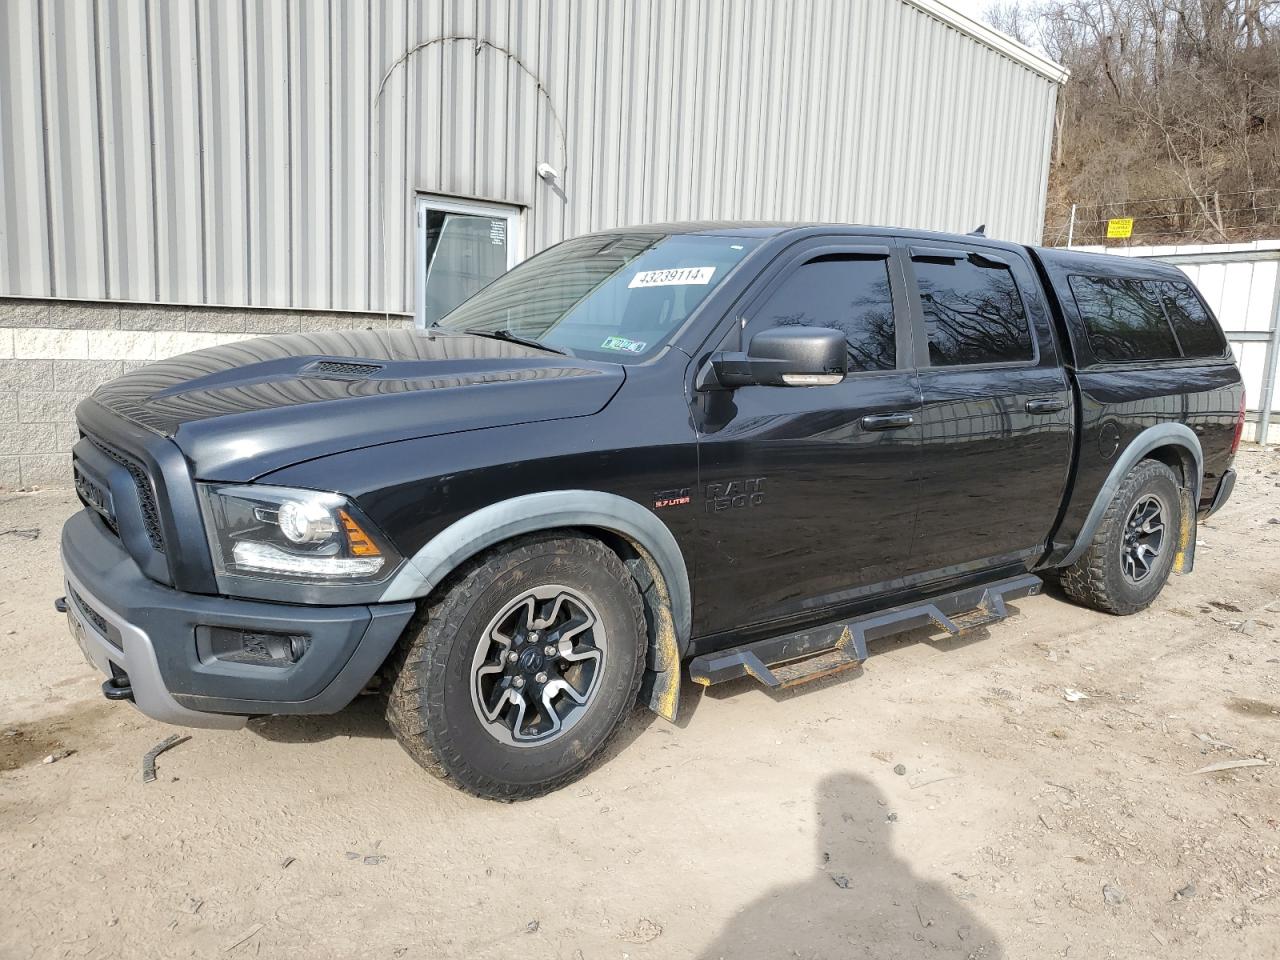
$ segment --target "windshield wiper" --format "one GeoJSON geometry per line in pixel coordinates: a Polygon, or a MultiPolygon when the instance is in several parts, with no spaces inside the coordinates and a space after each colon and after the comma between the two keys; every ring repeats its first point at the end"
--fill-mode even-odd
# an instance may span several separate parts
{"type": "Polygon", "coordinates": [[[568,351],[546,345],[534,339],[519,336],[506,329],[500,329],[491,331],[478,329],[465,329],[460,332],[477,336],[509,342],[554,353],[563,356],[569,356],[568,351]]]}

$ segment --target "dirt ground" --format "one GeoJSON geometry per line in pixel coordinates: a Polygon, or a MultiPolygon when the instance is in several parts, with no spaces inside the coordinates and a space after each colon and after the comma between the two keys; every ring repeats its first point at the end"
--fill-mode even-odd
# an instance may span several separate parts
{"type": "Polygon", "coordinates": [[[1229,505],[1201,529],[1197,571],[1174,579],[1151,610],[1122,620],[1074,607],[1053,594],[1020,601],[1016,617],[956,643],[922,633],[875,645],[865,672],[774,697],[749,681],[686,695],[678,727],[637,712],[605,762],[583,780],[545,799],[507,806],[469,798],[429,778],[396,747],[370,698],[331,718],[263,719],[236,733],[201,731],[159,758],[159,780],[141,782],[142,754],[174,731],[104,699],[51,602],[59,593],[57,533],[76,504],[64,490],[0,495],[0,957],[581,958],[1225,958],[1280,956],[1280,518],[1280,453],[1245,449],[1239,457],[1240,483],[1229,505]],[[1266,764],[1217,774],[1194,772],[1210,763],[1260,757],[1266,764]]]}

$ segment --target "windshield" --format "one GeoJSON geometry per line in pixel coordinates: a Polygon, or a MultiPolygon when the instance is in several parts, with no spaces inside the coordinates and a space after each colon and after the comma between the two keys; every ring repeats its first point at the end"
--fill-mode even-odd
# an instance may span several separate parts
{"type": "Polygon", "coordinates": [[[588,236],[563,242],[501,276],[435,324],[442,329],[492,334],[502,332],[580,356],[624,362],[639,361],[664,346],[703,300],[759,241],[745,238],[631,233],[588,236]]]}

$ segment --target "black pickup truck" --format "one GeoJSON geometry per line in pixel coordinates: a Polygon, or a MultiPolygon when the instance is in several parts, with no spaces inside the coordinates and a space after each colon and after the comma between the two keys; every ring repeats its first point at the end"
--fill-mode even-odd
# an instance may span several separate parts
{"type": "Polygon", "coordinates": [[[394,735],[421,766],[478,795],[509,800],[539,795],[582,774],[638,699],[673,720],[685,678],[706,685],[748,675],[775,688],[861,665],[871,639],[924,625],[956,634],[1007,615],[1007,601],[1037,593],[1048,576],[1073,600],[1119,615],[1143,610],[1174,573],[1192,569],[1196,524],[1230,496],[1245,410],[1242,382],[1218,323],[1181,272],[1159,263],[1022,246],[982,238],[877,228],[706,223],[624,229],[570,239],[517,266],[429,329],[292,335],[251,340],[158,362],[106,385],[79,406],[74,480],[85,507],[63,529],[66,596],[58,601],[89,661],[105,674],[104,694],[172,724],[235,727],[254,715],[336,713],[363,691],[380,691],[394,735]]]}

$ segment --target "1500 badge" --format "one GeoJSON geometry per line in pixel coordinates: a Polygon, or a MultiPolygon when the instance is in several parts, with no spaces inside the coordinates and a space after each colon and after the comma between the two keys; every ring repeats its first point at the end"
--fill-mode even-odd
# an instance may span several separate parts
{"type": "Polygon", "coordinates": [[[706,486],[704,500],[706,512],[717,513],[730,509],[738,508],[757,507],[763,504],[765,496],[765,477],[752,478],[711,483],[706,486]]]}

